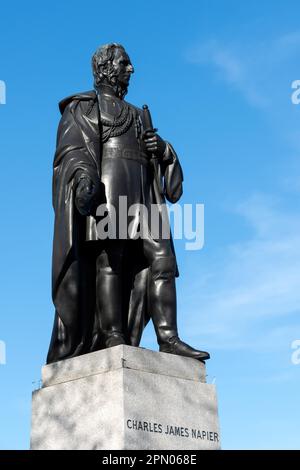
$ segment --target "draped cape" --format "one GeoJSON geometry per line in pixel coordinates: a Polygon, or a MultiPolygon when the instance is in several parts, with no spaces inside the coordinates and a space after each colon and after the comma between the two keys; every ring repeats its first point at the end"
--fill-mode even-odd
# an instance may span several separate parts
{"type": "MultiPolygon", "coordinates": [[[[53,206],[55,214],[52,264],[52,296],[55,309],[54,325],[46,363],[50,363],[103,348],[103,340],[95,312],[95,254],[103,242],[97,239],[96,218],[94,214],[86,217],[79,214],[75,206],[76,172],[86,173],[96,185],[101,180],[101,125],[97,95],[95,90],[70,96],[59,103],[59,107],[62,115],[58,129],[56,149],[53,166],[53,206]]],[[[126,268],[125,293],[122,307],[127,343],[138,347],[142,332],[150,317],[147,301],[147,284],[149,268],[142,254],[137,256],[137,243],[131,242],[126,268]],[[134,254],[130,257],[130,248],[134,254]]],[[[152,203],[165,203],[165,198],[171,202],[175,202],[181,197],[183,176],[178,158],[171,144],[166,144],[170,157],[167,164],[163,163],[158,166],[158,179],[153,179],[153,185],[157,185],[157,181],[162,181],[162,187],[153,192],[161,199],[152,203]]]]}

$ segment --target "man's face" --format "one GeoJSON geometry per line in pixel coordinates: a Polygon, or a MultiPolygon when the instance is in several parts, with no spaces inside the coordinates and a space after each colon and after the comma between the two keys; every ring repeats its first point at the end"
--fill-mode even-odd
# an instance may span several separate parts
{"type": "Polygon", "coordinates": [[[116,75],[118,78],[118,82],[126,86],[127,87],[128,86],[131,74],[134,73],[134,69],[132,65],[129,57],[126,52],[123,51],[119,49],[116,49],[113,61],[113,65],[115,70],[116,75]]]}

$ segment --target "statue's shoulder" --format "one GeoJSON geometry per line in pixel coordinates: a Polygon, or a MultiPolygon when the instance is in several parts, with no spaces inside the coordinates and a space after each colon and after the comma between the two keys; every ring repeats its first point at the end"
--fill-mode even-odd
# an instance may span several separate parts
{"type": "Polygon", "coordinates": [[[84,102],[88,105],[89,102],[95,102],[97,99],[96,91],[92,90],[87,92],[77,93],[69,96],[65,98],[59,102],[59,109],[62,115],[67,106],[72,103],[80,102],[84,102]]]}
{"type": "Polygon", "coordinates": [[[124,104],[125,102],[131,109],[139,114],[143,113],[142,112],[142,109],[136,106],[131,103],[128,103],[130,102],[124,100],[124,104]]]}

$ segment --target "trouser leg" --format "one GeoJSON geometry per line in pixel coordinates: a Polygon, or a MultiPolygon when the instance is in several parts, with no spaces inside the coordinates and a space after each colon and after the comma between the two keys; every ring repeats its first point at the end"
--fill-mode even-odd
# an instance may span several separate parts
{"type": "Polygon", "coordinates": [[[176,263],[170,240],[153,240],[150,237],[144,240],[144,252],[150,264],[149,295],[149,307],[161,352],[176,354],[202,360],[209,359],[210,355],[206,352],[197,350],[180,340],[178,336],[177,323],[176,292],[175,283],[176,263]]]}
{"type": "Polygon", "coordinates": [[[105,244],[104,248],[97,257],[96,264],[96,284],[97,312],[100,329],[104,337],[104,342],[106,347],[112,346],[118,344],[125,344],[123,333],[122,314],[122,271],[124,244],[116,240],[110,240],[105,244]]]}
{"type": "Polygon", "coordinates": [[[177,313],[176,290],[175,282],[176,262],[171,246],[170,240],[155,240],[150,237],[143,240],[144,252],[150,266],[149,289],[149,309],[156,333],[158,342],[160,344],[172,337],[178,335],[177,328],[177,313]]]}
{"type": "Polygon", "coordinates": [[[151,265],[150,283],[149,290],[149,298],[151,314],[159,346],[170,338],[178,335],[177,326],[177,304],[176,297],[175,274],[176,265],[174,256],[162,257],[154,260],[151,265]]]}

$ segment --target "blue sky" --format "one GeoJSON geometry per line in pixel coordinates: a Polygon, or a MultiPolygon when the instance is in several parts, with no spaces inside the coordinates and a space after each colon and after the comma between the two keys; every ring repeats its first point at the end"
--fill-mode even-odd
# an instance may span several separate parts
{"type": "MultiPolygon", "coordinates": [[[[0,449],[26,449],[29,445],[31,392],[39,378],[49,343],[53,318],[50,289],[53,214],[51,204],[51,169],[59,114],[56,102],[68,95],[93,88],[89,59],[98,45],[113,41],[125,45],[135,67],[127,99],[138,106],[148,102],[159,133],[173,144],[181,158],[185,179],[183,202],[205,204],[205,246],[200,252],[185,251],[183,241],[175,241],[181,276],[178,281],[179,324],[182,339],[211,352],[212,358],[208,365],[208,381],[216,380],[219,398],[222,444],[224,449],[300,449],[299,389],[300,365],[293,364],[291,343],[300,338],[300,129],[300,107],[291,102],[291,83],[300,77],[300,51],[299,2],[291,0],[241,2],[237,0],[139,2],[65,1],[30,1],[1,5],[0,77],[6,84],[6,105],[0,105],[1,199],[0,339],[6,343],[7,364],[0,366],[0,449]]],[[[157,350],[153,329],[148,327],[141,345],[157,350]]]]}

